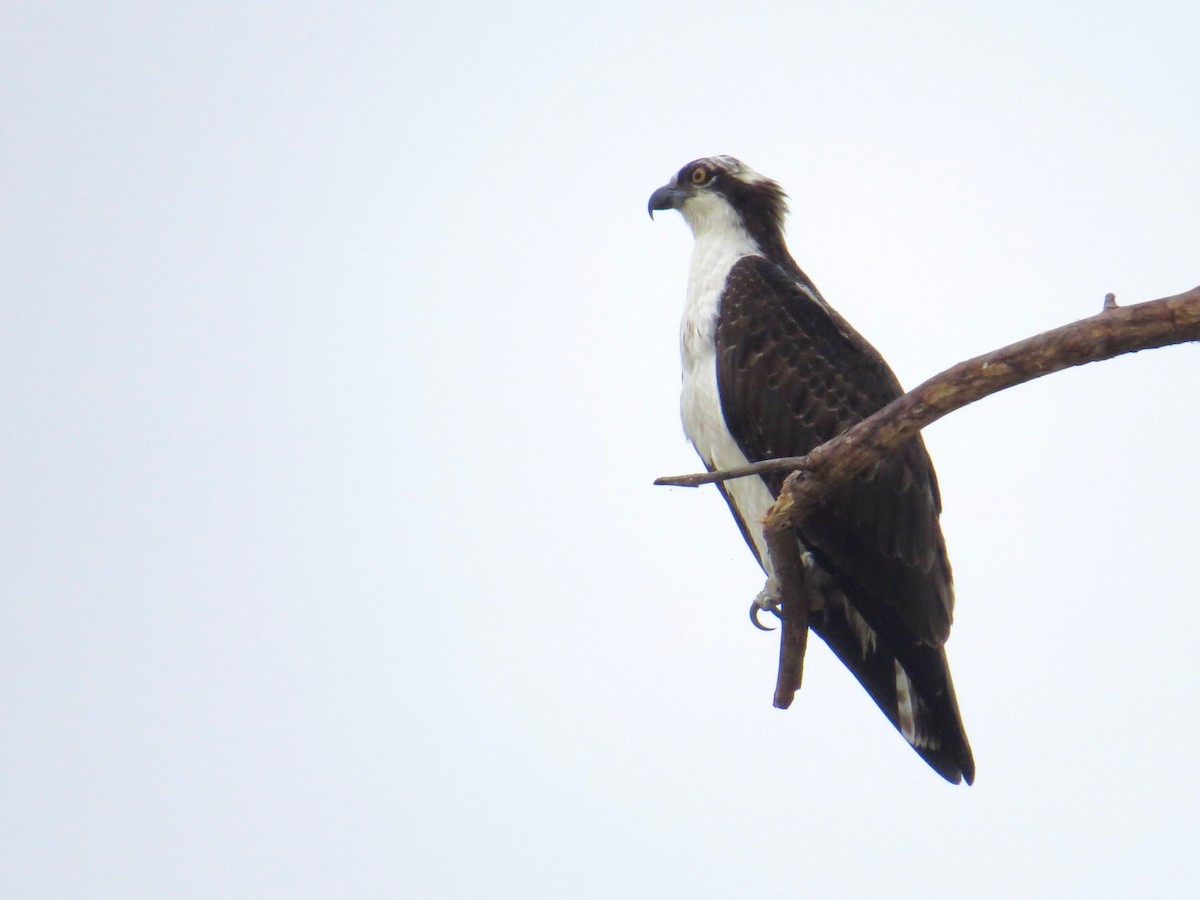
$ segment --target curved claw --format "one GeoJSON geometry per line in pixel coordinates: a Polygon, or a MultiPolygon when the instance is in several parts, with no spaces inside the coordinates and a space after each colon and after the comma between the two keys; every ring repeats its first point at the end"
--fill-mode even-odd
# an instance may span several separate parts
{"type": "MultiPolygon", "coordinates": [[[[759,621],[758,616],[763,607],[758,604],[757,599],[752,604],[749,611],[750,620],[755,627],[760,630],[769,632],[775,630],[773,627],[765,626],[759,621]]],[[[778,615],[773,609],[772,612],[778,615]]]]}
{"type": "Polygon", "coordinates": [[[776,629],[762,625],[758,618],[759,611],[765,609],[769,611],[782,621],[783,617],[780,610],[781,600],[779,583],[775,575],[770,575],[763,588],[755,598],[750,609],[750,618],[753,625],[760,630],[771,631],[776,629]]]}

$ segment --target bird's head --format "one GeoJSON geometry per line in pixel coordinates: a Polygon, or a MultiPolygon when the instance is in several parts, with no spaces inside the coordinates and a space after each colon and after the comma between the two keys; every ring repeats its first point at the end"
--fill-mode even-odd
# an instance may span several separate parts
{"type": "Polygon", "coordinates": [[[648,208],[651,218],[656,210],[678,209],[697,237],[712,229],[724,227],[739,227],[750,233],[762,247],[782,240],[783,220],[787,210],[785,194],[777,183],[759,174],[735,158],[728,156],[715,156],[692,161],[679,170],[668,183],[654,192],[650,198],[648,208]]]}

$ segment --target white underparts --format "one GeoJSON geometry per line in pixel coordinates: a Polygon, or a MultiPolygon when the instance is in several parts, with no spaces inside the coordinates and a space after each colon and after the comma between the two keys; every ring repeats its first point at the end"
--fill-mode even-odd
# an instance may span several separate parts
{"type": "MultiPolygon", "coordinates": [[[[748,462],[727,427],[721,406],[716,371],[715,332],[721,297],[730,269],[741,257],[760,254],[760,248],[742,225],[739,216],[719,193],[702,192],[688,200],[681,211],[695,237],[685,309],[680,330],[682,369],[681,414],[685,433],[707,466],[717,470],[744,465],[748,462]]],[[[768,557],[761,522],[774,500],[762,478],[750,477],[725,482],[726,491],[751,536],[759,558],[770,575],[768,557]]]]}

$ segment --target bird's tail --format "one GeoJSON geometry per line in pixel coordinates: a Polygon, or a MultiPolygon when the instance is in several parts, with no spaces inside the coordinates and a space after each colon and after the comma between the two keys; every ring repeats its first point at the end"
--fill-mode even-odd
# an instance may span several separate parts
{"type": "Polygon", "coordinates": [[[848,604],[828,603],[811,626],[860,682],[894,726],[919,755],[937,772],[950,782],[971,784],[974,779],[974,760],[963,726],[944,648],[925,644],[891,647],[862,621],[851,621],[855,614],[848,604]],[[863,636],[864,627],[869,630],[868,639],[863,636]]]}

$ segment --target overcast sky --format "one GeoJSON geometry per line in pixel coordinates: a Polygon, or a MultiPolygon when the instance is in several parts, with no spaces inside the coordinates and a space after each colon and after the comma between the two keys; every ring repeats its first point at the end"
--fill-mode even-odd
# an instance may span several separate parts
{"type": "Polygon", "coordinates": [[[763,580],[716,490],[652,488],[653,478],[699,468],[678,423],[678,331],[691,238],[677,214],[646,217],[647,196],[691,158],[726,152],[780,181],[791,195],[790,248],[800,264],[911,386],[956,361],[1099,311],[1106,291],[1131,304],[1200,284],[1200,7],[1193,3],[615,4],[66,4],[13,2],[0,7],[0,510],[0,894],[6,897],[1040,897],[1195,896],[1200,884],[1196,634],[1200,626],[1197,345],[1168,348],[1064,373],[991,398],[928,429],[959,597],[949,657],[978,769],[975,787],[950,787],[920,761],[821,642],[811,642],[803,690],[787,713],[771,708],[778,638],[752,629],[745,612],[763,580]]]}

